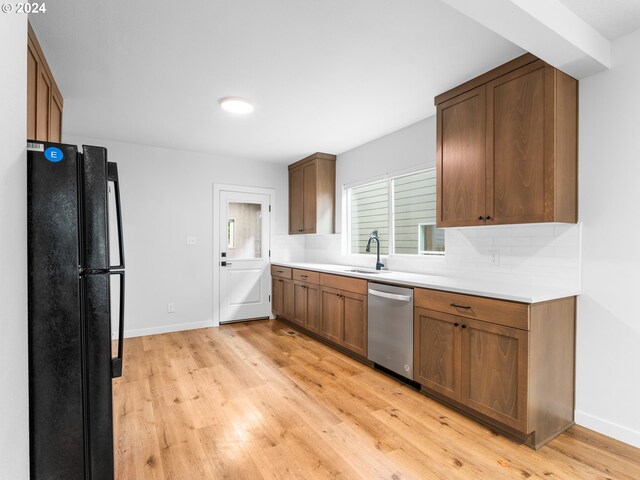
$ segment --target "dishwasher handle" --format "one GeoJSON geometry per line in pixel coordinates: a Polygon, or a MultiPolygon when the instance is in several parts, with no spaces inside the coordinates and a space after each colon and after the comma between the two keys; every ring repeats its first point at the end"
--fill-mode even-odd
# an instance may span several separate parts
{"type": "Polygon", "coordinates": [[[402,295],[396,294],[375,290],[369,288],[368,293],[372,295],[385,298],[390,299],[406,302],[410,302],[412,299],[412,295],[402,295]]]}

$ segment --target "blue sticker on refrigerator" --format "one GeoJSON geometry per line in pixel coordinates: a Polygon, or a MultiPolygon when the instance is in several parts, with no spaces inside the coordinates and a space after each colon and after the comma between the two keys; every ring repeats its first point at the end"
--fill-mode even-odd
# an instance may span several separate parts
{"type": "Polygon", "coordinates": [[[63,151],[58,148],[54,147],[48,147],[44,152],[45,158],[51,162],[52,162],[56,163],[61,161],[64,157],[63,151]]]}

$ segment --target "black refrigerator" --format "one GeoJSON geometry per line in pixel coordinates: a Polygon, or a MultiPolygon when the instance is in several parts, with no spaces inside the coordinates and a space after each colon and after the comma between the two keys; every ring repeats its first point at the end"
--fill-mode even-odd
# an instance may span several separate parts
{"type": "Polygon", "coordinates": [[[81,151],[74,145],[29,141],[27,146],[28,216],[28,303],[30,454],[31,479],[97,480],[114,478],[112,402],[112,379],[121,376],[122,368],[124,314],[124,258],[120,192],[117,165],[107,161],[107,150],[101,147],[83,146],[81,151]],[[112,330],[118,330],[117,357],[112,350],[112,330]]]}

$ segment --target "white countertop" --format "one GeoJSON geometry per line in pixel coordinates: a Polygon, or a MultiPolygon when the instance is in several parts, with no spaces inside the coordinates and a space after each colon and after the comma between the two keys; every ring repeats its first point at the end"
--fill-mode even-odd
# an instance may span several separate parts
{"type": "Polygon", "coordinates": [[[275,265],[316,271],[365,279],[373,282],[386,283],[415,287],[426,288],[513,301],[525,303],[538,303],[578,295],[579,290],[566,290],[549,287],[486,281],[479,279],[471,279],[393,271],[382,270],[380,274],[372,274],[349,272],[348,269],[369,270],[365,268],[343,265],[311,263],[285,262],[271,262],[275,265]]]}

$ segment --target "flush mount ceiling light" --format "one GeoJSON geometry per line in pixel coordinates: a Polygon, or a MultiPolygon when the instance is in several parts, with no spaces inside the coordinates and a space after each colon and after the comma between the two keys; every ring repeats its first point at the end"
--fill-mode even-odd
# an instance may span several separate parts
{"type": "Polygon", "coordinates": [[[224,97],[219,100],[219,103],[222,109],[228,112],[236,114],[246,114],[250,113],[254,111],[254,106],[247,100],[243,98],[237,97],[224,97]]]}

